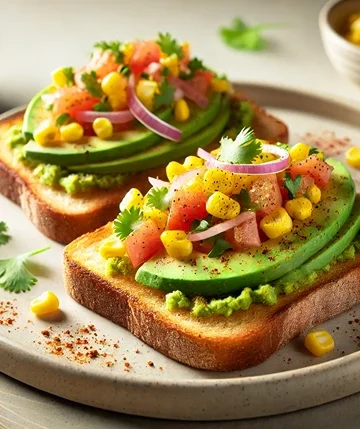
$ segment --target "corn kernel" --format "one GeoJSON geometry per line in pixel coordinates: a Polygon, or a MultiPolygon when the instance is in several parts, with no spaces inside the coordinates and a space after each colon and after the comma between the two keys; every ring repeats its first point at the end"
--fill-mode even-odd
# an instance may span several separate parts
{"type": "Polygon", "coordinates": [[[58,127],[57,127],[49,121],[47,120],[41,123],[35,130],[33,134],[34,141],[43,146],[45,146],[50,145],[60,141],[60,133],[58,127]]]}
{"type": "Polygon", "coordinates": [[[83,127],[78,123],[74,122],[67,125],[64,125],[60,127],[60,133],[62,140],[66,141],[67,142],[74,142],[79,140],[83,137],[84,131],[83,127]]]}
{"type": "Polygon", "coordinates": [[[293,219],[300,220],[304,220],[311,216],[313,208],[312,204],[310,200],[304,197],[300,197],[293,199],[286,202],[285,207],[285,208],[288,213],[293,219]]]}
{"type": "Polygon", "coordinates": [[[320,151],[315,155],[319,158],[317,159],[323,160],[324,159],[324,155],[322,151],[321,153],[320,151]]]}
{"type": "Polygon", "coordinates": [[[181,164],[175,161],[171,161],[166,167],[166,173],[168,180],[172,183],[176,178],[177,177],[187,172],[187,169],[181,164]]]}
{"type": "Polygon", "coordinates": [[[190,180],[185,184],[183,185],[183,189],[194,193],[200,192],[204,192],[204,185],[201,177],[200,176],[196,176],[196,177],[190,180]]]}
{"type": "Polygon", "coordinates": [[[132,207],[138,208],[142,208],[142,207],[144,203],[144,198],[142,194],[139,190],[135,188],[131,188],[126,194],[123,198],[120,204],[120,211],[128,210],[132,207]]]}
{"type": "Polygon", "coordinates": [[[293,223],[291,218],[287,212],[284,208],[280,207],[280,208],[276,209],[262,219],[260,223],[260,227],[265,234],[271,239],[277,238],[285,234],[286,234],[292,230],[293,223]]]}
{"type": "Polygon", "coordinates": [[[183,122],[189,119],[190,115],[190,111],[189,107],[187,103],[184,99],[181,99],[175,102],[175,110],[174,108],[175,115],[175,119],[180,122],[183,122]]]}
{"type": "Polygon", "coordinates": [[[37,315],[43,315],[54,312],[54,311],[58,310],[59,306],[59,301],[57,297],[54,293],[50,291],[46,291],[41,295],[37,298],[32,301],[30,305],[30,307],[31,311],[37,315]]]}
{"type": "Polygon", "coordinates": [[[187,156],[184,161],[183,166],[188,170],[196,169],[202,167],[204,164],[204,160],[196,156],[187,156]]]}
{"type": "Polygon", "coordinates": [[[241,208],[239,203],[221,192],[216,192],[211,195],[207,201],[206,205],[206,209],[208,213],[218,218],[223,219],[232,219],[239,215],[241,208]]]}
{"type": "Polygon", "coordinates": [[[213,155],[216,159],[220,153],[221,149],[222,148],[219,148],[215,149],[210,152],[212,156],[213,155]]]}
{"type": "Polygon", "coordinates": [[[333,350],[335,345],[332,336],[328,332],[324,331],[315,331],[307,334],[305,338],[305,347],[314,355],[319,357],[333,350]]]}
{"type": "Polygon", "coordinates": [[[293,162],[296,162],[301,161],[305,159],[309,156],[310,146],[306,144],[302,143],[297,143],[297,144],[289,149],[289,153],[291,158],[293,162]]]}
{"type": "Polygon", "coordinates": [[[263,152],[261,154],[255,157],[255,158],[252,162],[252,164],[260,164],[272,161],[276,159],[277,157],[271,153],[263,152]]]}
{"type": "Polygon", "coordinates": [[[211,82],[211,87],[214,92],[223,93],[228,92],[230,88],[230,84],[228,80],[224,79],[213,78],[211,82]]]}
{"type": "Polygon", "coordinates": [[[110,105],[113,110],[119,110],[124,109],[127,105],[127,78],[123,75],[117,72],[112,72],[105,76],[101,83],[102,91],[108,96],[108,100],[110,105]]]}
{"type": "Polygon", "coordinates": [[[247,189],[258,179],[258,175],[247,175],[233,174],[234,178],[234,186],[232,192],[234,194],[238,194],[240,193],[242,189],[247,189]]]}
{"type": "Polygon", "coordinates": [[[212,193],[216,191],[219,191],[225,194],[230,195],[233,191],[235,181],[234,174],[226,170],[222,170],[213,168],[210,168],[205,172],[204,177],[204,182],[205,188],[208,193],[212,193]]]}
{"type": "Polygon", "coordinates": [[[126,248],[123,242],[117,237],[109,237],[109,238],[103,241],[99,248],[99,252],[102,257],[104,258],[121,257],[125,255],[126,253],[126,248]]]}
{"type": "Polygon", "coordinates": [[[145,220],[151,219],[152,220],[156,223],[159,230],[165,230],[168,219],[168,211],[163,212],[160,210],[153,207],[146,206],[145,208],[144,206],[143,216],[145,220]]]}
{"type": "Polygon", "coordinates": [[[169,70],[169,74],[177,77],[179,74],[179,63],[178,56],[174,53],[166,57],[160,58],[160,62],[162,66],[167,68],[169,70]]]}
{"type": "Polygon", "coordinates": [[[312,185],[307,189],[306,193],[309,199],[313,204],[317,204],[321,199],[321,191],[316,185],[312,185]]]}
{"type": "Polygon", "coordinates": [[[358,147],[352,147],[346,151],[345,156],[346,161],[348,164],[349,165],[355,168],[360,168],[360,148],[358,147]]]}
{"type": "Polygon", "coordinates": [[[153,109],[153,103],[155,95],[159,93],[159,86],[157,82],[146,79],[140,79],[140,80],[137,85],[136,89],[136,93],[138,97],[141,102],[148,110],[152,111],[153,109]]]}
{"type": "Polygon", "coordinates": [[[93,129],[97,136],[101,139],[107,139],[112,137],[113,133],[113,126],[109,119],[105,118],[97,118],[93,123],[93,129]]]}
{"type": "Polygon", "coordinates": [[[122,54],[123,52],[123,61],[125,65],[128,65],[132,56],[134,52],[134,47],[133,43],[129,42],[122,44],[121,49],[122,54]]]}
{"type": "Polygon", "coordinates": [[[167,230],[162,233],[160,237],[163,244],[167,253],[172,257],[176,259],[183,259],[187,257],[191,254],[193,249],[193,245],[191,241],[187,237],[186,232],[179,230],[167,230]]]}
{"type": "Polygon", "coordinates": [[[64,68],[59,68],[55,70],[54,70],[51,75],[52,79],[52,83],[57,87],[66,87],[68,84],[68,80],[64,72],[64,68]]]}

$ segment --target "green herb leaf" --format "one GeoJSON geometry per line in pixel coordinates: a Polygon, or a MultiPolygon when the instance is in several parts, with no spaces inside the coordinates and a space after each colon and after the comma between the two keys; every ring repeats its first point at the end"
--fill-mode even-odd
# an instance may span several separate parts
{"type": "Polygon", "coordinates": [[[104,51],[109,50],[113,53],[115,60],[116,64],[122,64],[123,62],[123,52],[121,51],[122,45],[122,43],[118,41],[112,41],[108,42],[104,41],[101,41],[94,44],[94,47],[97,48],[104,50],[104,51]]]}
{"type": "Polygon", "coordinates": [[[314,154],[319,154],[320,152],[318,148],[316,147],[311,147],[309,151],[309,156],[310,156],[314,154]]]}
{"type": "Polygon", "coordinates": [[[93,106],[93,110],[95,111],[102,112],[106,112],[111,111],[111,109],[106,99],[103,100],[102,100],[98,103],[97,103],[93,106]]]}
{"type": "Polygon", "coordinates": [[[117,236],[122,240],[129,236],[136,228],[142,220],[142,214],[141,209],[133,206],[129,210],[125,210],[120,213],[117,218],[114,222],[114,231],[117,236]]]}
{"type": "Polygon", "coordinates": [[[279,147],[288,151],[289,149],[289,145],[285,143],[277,142],[275,145],[279,147]]]}
{"type": "Polygon", "coordinates": [[[204,219],[202,220],[194,220],[192,223],[190,230],[192,232],[201,232],[207,230],[210,226],[211,228],[211,221],[209,220],[204,219]]]}
{"type": "Polygon", "coordinates": [[[0,287],[11,292],[19,293],[28,291],[37,281],[36,277],[30,272],[27,263],[30,257],[41,253],[49,249],[49,246],[41,249],[22,254],[5,260],[0,260],[0,287]]]}
{"type": "Polygon", "coordinates": [[[240,204],[242,212],[243,211],[256,211],[257,209],[257,205],[253,203],[252,202],[249,193],[246,189],[241,189],[240,193],[237,195],[233,195],[233,198],[237,200],[240,204]]]}
{"type": "Polygon", "coordinates": [[[175,38],[174,40],[170,34],[171,33],[159,33],[158,38],[156,42],[160,47],[163,52],[168,55],[175,54],[177,55],[180,60],[183,56],[183,51],[180,45],[175,38]]]}
{"type": "Polygon", "coordinates": [[[50,104],[46,105],[45,109],[48,111],[52,111],[54,106],[53,102],[52,104],[50,104]]]}
{"type": "Polygon", "coordinates": [[[167,80],[164,79],[159,89],[160,93],[159,94],[155,94],[154,101],[154,110],[156,110],[161,107],[167,107],[172,105],[174,98],[175,88],[171,85],[169,84],[167,80]]]}
{"type": "Polygon", "coordinates": [[[162,71],[161,72],[162,76],[166,77],[167,76],[168,76],[170,71],[169,70],[167,67],[163,67],[162,71]]]}
{"type": "Polygon", "coordinates": [[[98,82],[97,77],[95,71],[91,71],[90,73],[83,73],[81,76],[81,80],[85,85],[86,89],[92,96],[96,97],[101,98],[103,94],[101,87],[101,84],[98,82]]]}
{"type": "Polygon", "coordinates": [[[187,73],[181,72],[179,77],[182,79],[186,80],[192,78],[195,74],[196,71],[201,70],[207,70],[202,61],[196,57],[193,57],[189,62],[188,67],[190,71],[191,72],[187,73]]]}
{"type": "Polygon", "coordinates": [[[289,198],[291,199],[295,198],[301,184],[301,179],[302,181],[301,175],[297,175],[293,181],[289,173],[286,173],[285,176],[284,185],[287,190],[288,190],[289,198]]]}
{"type": "Polygon", "coordinates": [[[231,111],[230,118],[228,124],[228,128],[226,131],[227,136],[233,139],[237,138],[236,137],[243,128],[251,127],[253,120],[254,116],[254,112],[253,108],[249,102],[244,101],[240,101],[234,100],[231,104],[231,111]]]}
{"type": "Polygon", "coordinates": [[[165,187],[157,188],[153,188],[146,194],[147,204],[161,211],[168,209],[169,205],[169,201],[167,200],[168,188],[169,187],[163,186],[165,187]]]}
{"type": "Polygon", "coordinates": [[[144,73],[141,73],[140,77],[144,79],[149,79],[150,77],[151,76],[147,73],[143,72],[144,73]]]}
{"type": "Polygon", "coordinates": [[[74,84],[74,69],[71,67],[64,67],[63,70],[64,76],[65,74],[66,81],[68,86],[73,86],[74,84]]]}
{"type": "Polygon", "coordinates": [[[0,245],[4,245],[8,243],[9,242],[11,238],[10,235],[7,234],[8,228],[4,221],[0,221],[0,245]]]}
{"type": "Polygon", "coordinates": [[[261,34],[262,31],[271,28],[278,26],[280,24],[262,24],[251,26],[246,25],[244,21],[239,18],[235,18],[232,23],[232,25],[228,27],[224,27],[220,28],[220,35],[224,43],[230,47],[237,50],[241,50],[256,51],[263,50],[266,44],[264,39],[261,34]]]}
{"type": "Polygon", "coordinates": [[[120,70],[120,74],[121,74],[128,77],[129,75],[130,77],[131,71],[130,69],[129,66],[125,65],[123,65],[120,70]]]}
{"type": "Polygon", "coordinates": [[[215,242],[214,246],[210,252],[209,251],[208,257],[213,258],[221,256],[226,250],[232,249],[232,244],[225,240],[220,238],[218,238],[215,242]]]}
{"type": "Polygon", "coordinates": [[[262,152],[261,148],[261,144],[259,140],[255,137],[254,131],[250,128],[243,128],[238,135],[235,140],[228,137],[222,137],[220,141],[221,146],[221,150],[218,159],[224,162],[238,164],[249,164],[262,152]]]}
{"type": "Polygon", "coordinates": [[[70,119],[70,115],[68,113],[64,113],[57,117],[56,121],[56,125],[59,126],[65,125],[69,120],[70,119]]]}

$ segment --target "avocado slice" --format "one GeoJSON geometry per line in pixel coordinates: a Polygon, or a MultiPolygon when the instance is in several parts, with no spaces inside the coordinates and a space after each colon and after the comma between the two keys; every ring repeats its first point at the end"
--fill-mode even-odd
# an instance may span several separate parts
{"type": "Polygon", "coordinates": [[[332,159],[326,161],[334,167],[329,185],[323,192],[322,201],[315,206],[311,217],[303,221],[294,221],[293,231],[280,238],[269,240],[257,248],[250,249],[246,252],[238,253],[231,251],[226,253],[220,258],[210,258],[206,255],[194,252],[194,256],[188,261],[178,261],[162,254],[156,256],[141,266],[136,273],[136,281],[145,285],[166,291],[180,290],[187,295],[213,296],[232,293],[247,287],[255,288],[278,278],[297,268],[323,248],[337,233],[347,220],[352,210],[355,198],[355,185],[349,173],[342,163],[332,159]]]}
{"type": "Polygon", "coordinates": [[[193,152],[199,147],[204,147],[216,139],[223,131],[230,117],[230,110],[228,101],[224,98],[220,112],[221,112],[213,123],[196,134],[178,143],[171,142],[166,140],[147,150],[136,155],[131,156],[124,159],[120,159],[110,162],[74,166],[68,167],[69,171],[85,173],[103,174],[122,173],[132,172],[144,170],[166,164],[168,162],[188,155],[193,152]]]}
{"type": "MultiPolygon", "coordinates": [[[[74,143],[60,143],[59,145],[48,147],[39,145],[32,140],[27,143],[24,148],[25,158],[37,161],[66,167],[72,165],[103,162],[125,157],[145,150],[163,140],[164,139],[141,125],[139,125],[133,130],[118,132],[110,140],[102,140],[95,136],[89,137],[84,137],[81,141],[74,143]]],[[[182,131],[184,139],[195,133],[209,124],[215,117],[219,109],[221,102],[221,94],[214,94],[211,99],[208,108],[203,110],[193,105],[190,106],[191,110],[191,117],[188,121],[180,123],[174,120],[169,122],[182,131]]],[[[28,137],[34,130],[39,122],[50,115],[44,108],[44,103],[41,97],[47,91],[45,90],[35,96],[30,103],[25,113],[23,130],[28,137]]],[[[169,108],[158,113],[158,117],[165,121],[169,121],[172,115],[172,110],[169,108]]]]}

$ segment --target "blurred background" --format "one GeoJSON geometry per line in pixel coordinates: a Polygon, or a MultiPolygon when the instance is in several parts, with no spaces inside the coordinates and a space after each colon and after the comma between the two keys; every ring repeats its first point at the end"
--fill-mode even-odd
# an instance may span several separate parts
{"type": "Polygon", "coordinates": [[[326,1],[322,0],[120,0],[64,0],[60,1],[46,0],[0,0],[0,111],[26,103],[36,92],[49,83],[52,69],[65,65],[80,65],[87,61],[94,42],[101,40],[118,40],[152,38],[160,31],[172,33],[175,38],[191,41],[192,52],[218,71],[224,71],[232,80],[264,82],[289,85],[305,89],[316,89],[321,92],[340,94],[346,92],[358,97],[358,90],[335,73],[322,48],[317,22],[319,10],[326,1]],[[267,40],[267,47],[261,52],[236,51],[225,45],[219,36],[219,27],[230,25],[233,17],[241,17],[247,24],[272,23],[282,24],[263,33],[267,40]]]}

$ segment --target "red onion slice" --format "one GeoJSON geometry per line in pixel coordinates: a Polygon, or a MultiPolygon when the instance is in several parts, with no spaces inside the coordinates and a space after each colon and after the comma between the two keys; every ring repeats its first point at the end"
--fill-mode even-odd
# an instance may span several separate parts
{"type": "Polygon", "coordinates": [[[178,129],[170,125],[164,121],[158,118],[158,117],[148,110],[144,106],[137,97],[135,91],[135,80],[133,75],[129,77],[128,92],[128,100],[129,108],[134,117],[146,127],[155,133],[165,138],[173,141],[177,141],[181,140],[182,136],[182,132],[178,129]]]}
{"type": "Polygon", "coordinates": [[[237,226],[245,222],[252,220],[256,218],[255,212],[244,212],[239,215],[233,219],[220,223],[204,231],[196,233],[189,233],[187,236],[189,240],[193,242],[207,239],[224,232],[237,226]]]}
{"type": "Polygon", "coordinates": [[[220,161],[208,152],[200,148],[198,149],[197,154],[198,156],[206,161],[208,167],[213,168],[224,169],[234,173],[253,175],[258,175],[276,173],[285,170],[290,164],[290,157],[288,151],[276,145],[264,144],[262,146],[263,152],[271,153],[279,157],[278,159],[262,164],[233,164],[220,161]]]}
{"type": "Polygon", "coordinates": [[[98,118],[105,118],[109,120],[113,124],[120,124],[129,122],[135,119],[133,115],[129,110],[122,111],[107,112],[89,111],[77,111],[75,114],[76,121],[90,123],[94,122],[98,118]]]}
{"type": "Polygon", "coordinates": [[[171,76],[169,78],[169,83],[173,85],[176,88],[182,90],[184,94],[187,98],[191,100],[203,109],[207,108],[209,103],[209,102],[208,98],[200,93],[195,88],[185,81],[177,77],[171,76]]]}
{"type": "Polygon", "coordinates": [[[156,178],[150,177],[148,177],[148,180],[151,185],[156,188],[167,187],[171,186],[170,185],[170,183],[156,178]]]}

